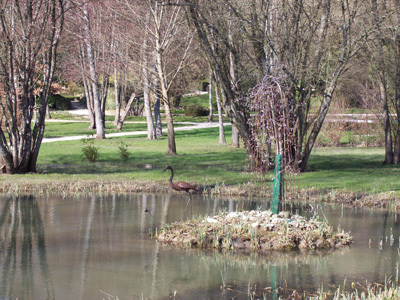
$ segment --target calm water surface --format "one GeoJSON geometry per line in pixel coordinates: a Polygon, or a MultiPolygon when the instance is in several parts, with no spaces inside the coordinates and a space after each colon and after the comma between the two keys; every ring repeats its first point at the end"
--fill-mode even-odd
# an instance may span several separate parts
{"type": "Polygon", "coordinates": [[[229,211],[267,208],[267,203],[260,201],[239,201],[193,196],[190,204],[186,207],[187,199],[185,195],[143,195],[125,196],[99,196],[66,199],[34,197],[1,199],[0,206],[0,299],[115,299],[167,299],[176,292],[176,299],[247,299],[247,290],[268,291],[270,287],[281,286],[289,292],[295,289],[314,291],[323,285],[325,290],[347,281],[372,282],[381,282],[390,277],[395,281],[398,277],[400,228],[397,214],[374,210],[344,207],[337,205],[314,206],[314,212],[310,212],[310,206],[295,206],[290,210],[308,216],[317,212],[321,219],[327,218],[334,227],[339,225],[355,237],[355,243],[350,248],[328,252],[312,253],[271,253],[267,255],[224,253],[196,250],[181,250],[161,245],[149,237],[149,232],[167,223],[197,215],[214,215],[222,210],[229,211]]]}

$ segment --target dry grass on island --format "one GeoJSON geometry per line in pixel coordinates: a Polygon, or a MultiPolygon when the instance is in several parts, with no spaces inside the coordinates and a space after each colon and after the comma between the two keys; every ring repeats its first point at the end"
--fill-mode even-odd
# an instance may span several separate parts
{"type": "Polygon", "coordinates": [[[157,241],[186,248],[202,248],[207,249],[212,248],[222,250],[240,250],[262,252],[273,250],[306,250],[329,249],[341,248],[351,244],[352,238],[349,233],[339,230],[335,230],[324,222],[314,219],[307,220],[303,217],[298,215],[291,215],[287,212],[282,212],[278,214],[274,214],[270,211],[244,211],[240,212],[222,213],[216,216],[189,220],[175,223],[167,226],[158,233],[157,241]]]}

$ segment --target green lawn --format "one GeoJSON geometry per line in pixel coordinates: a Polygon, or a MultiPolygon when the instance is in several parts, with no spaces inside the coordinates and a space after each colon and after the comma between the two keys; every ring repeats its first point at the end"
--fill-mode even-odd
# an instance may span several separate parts
{"type": "MultiPolygon", "coordinates": [[[[89,121],[69,122],[64,122],[60,121],[58,122],[47,122],[46,125],[44,137],[47,138],[51,138],[67,136],[71,136],[86,135],[89,137],[96,135],[96,129],[88,129],[90,123],[89,121]]],[[[146,134],[147,127],[146,123],[132,123],[126,122],[123,126],[122,131],[118,131],[112,123],[108,122],[105,125],[105,130],[106,134],[112,133],[123,132],[142,131],[146,134]]],[[[175,128],[183,126],[186,126],[186,124],[174,124],[175,128]]],[[[136,118],[135,122],[143,122],[141,119],[137,120],[136,118]]],[[[163,130],[166,130],[166,126],[164,122],[163,126],[163,130]]]]}
{"type": "MultiPolygon", "coordinates": [[[[272,172],[267,173],[263,178],[257,174],[247,171],[248,160],[244,149],[234,149],[229,146],[231,129],[228,125],[226,132],[228,145],[224,146],[218,145],[218,128],[176,132],[177,156],[167,156],[167,135],[153,141],[147,140],[145,136],[132,136],[102,140],[95,140],[94,146],[98,148],[99,160],[94,163],[83,160],[82,150],[86,145],[81,141],[74,141],[47,143],[42,143],[37,166],[38,174],[3,176],[0,180],[3,184],[50,184],[56,181],[76,181],[95,180],[137,183],[143,185],[155,185],[165,186],[170,175],[162,172],[166,165],[174,166],[177,181],[186,181],[201,185],[217,185],[236,186],[239,190],[245,185],[249,184],[257,188],[265,187],[268,191],[271,187],[272,172]],[[121,142],[127,145],[130,156],[128,160],[123,160],[118,153],[121,142]]],[[[318,190],[325,189],[343,191],[371,193],[390,192],[400,193],[400,167],[383,165],[384,150],[380,148],[315,148],[309,162],[309,172],[286,175],[287,182],[291,189],[309,189],[318,190]]],[[[53,123],[47,122],[45,136],[51,137],[94,134],[94,131],[88,130],[88,122],[76,123],[61,122],[53,123]]],[[[124,127],[124,131],[146,130],[146,124],[127,124],[124,127]]],[[[107,123],[107,133],[116,132],[111,123],[107,123]]],[[[197,120],[192,118],[186,118],[187,122],[197,120]]],[[[129,120],[142,120],[132,116],[129,120]]]]}
{"type": "MultiPolygon", "coordinates": [[[[168,175],[161,172],[166,165],[172,165],[176,172],[176,180],[183,180],[206,185],[222,184],[231,185],[241,185],[249,183],[260,185],[271,186],[272,172],[266,174],[263,181],[255,174],[246,171],[247,157],[244,149],[233,149],[229,146],[218,145],[218,128],[176,132],[176,142],[179,156],[167,156],[167,141],[166,136],[151,142],[144,137],[133,137],[115,138],[104,140],[96,140],[95,145],[99,150],[100,160],[95,163],[85,162],[82,157],[82,149],[85,145],[80,141],[49,143],[43,144],[39,155],[38,169],[40,173],[46,173],[58,177],[80,176],[84,178],[99,177],[120,180],[136,180],[140,182],[166,182],[168,175]],[[122,142],[127,144],[130,157],[126,162],[120,158],[118,148],[122,142]]],[[[344,191],[374,193],[394,191],[400,193],[400,167],[381,164],[384,152],[383,148],[318,148],[313,151],[309,164],[309,172],[286,176],[288,182],[293,189],[329,189],[344,191]]],[[[229,142],[231,132],[228,126],[226,134],[229,142]]]]}
{"type": "Polygon", "coordinates": [[[294,181],[299,187],[322,189],[333,189],[372,193],[387,192],[391,191],[400,192],[400,181],[398,180],[400,173],[400,166],[386,165],[381,164],[384,158],[384,148],[316,148],[313,153],[310,160],[309,167],[310,171],[299,175],[294,181]]]}
{"type": "MultiPolygon", "coordinates": [[[[228,146],[218,146],[218,128],[211,129],[176,132],[176,140],[178,156],[167,156],[167,138],[164,136],[154,141],[150,141],[143,137],[134,137],[112,138],[104,140],[95,140],[94,146],[99,148],[99,161],[92,164],[82,159],[82,148],[86,145],[81,141],[74,141],[51,143],[46,143],[42,145],[39,157],[38,166],[39,172],[51,174],[58,176],[79,174],[85,177],[92,174],[109,178],[129,179],[136,178],[141,181],[162,181],[168,176],[161,172],[166,165],[172,165],[176,171],[177,180],[188,180],[202,184],[209,184],[219,182],[224,182],[230,184],[235,184],[239,182],[247,182],[252,179],[252,174],[242,174],[246,161],[246,155],[244,149],[233,149],[228,146]],[[130,155],[129,160],[121,160],[119,153],[120,142],[127,144],[130,155]]],[[[231,129],[227,128],[228,135],[231,129]]]]}
{"type": "MultiPolygon", "coordinates": [[[[198,95],[187,97],[183,97],[181,100],[180,106],[185,107],[185,106],[196,105],[208,108],[209,106],[209,97],[208,93],[202,95],[198,95]]],[[[213,100],[213,103],[216,103],[215,97],[213,100]]]]}
{"type": "MultiPolygon", "coordinates": [[[[67,122],[48,122],[46,125],[45,133],[44,137],[47,138],[61,137],[65,136],[88,135],[86,136],[96,135],[96,130],[88,129],[90,123],[87,121],[83,122],[73,122],[75,123],[67,122]]],[[[123,127],[123,132],[136,131],[146,131],[146,124],[138,123],[126,123],[123,127]]],[[[120,132],[110,123],[106,123],[105,130],[106,134],[109,133],[120,132]]]]}

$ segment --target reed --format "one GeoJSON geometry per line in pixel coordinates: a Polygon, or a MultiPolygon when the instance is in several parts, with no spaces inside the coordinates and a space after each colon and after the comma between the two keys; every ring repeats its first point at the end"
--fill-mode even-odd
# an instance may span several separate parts
{"type": "Polygon", "coordinates": [[[394,282],[388,282],[386,279],[384,284],[373,284],[366,282],[365,287],[359,283],[352,282],[350,286],[346,286],[346,281],[333,292],[325,292],[322,287],[317,295],[308,297],[308,299],[313,300],[325,300],[329,299],[338,300],[390,300],[396,300],[400,299],[400,286],[394,282]]]}

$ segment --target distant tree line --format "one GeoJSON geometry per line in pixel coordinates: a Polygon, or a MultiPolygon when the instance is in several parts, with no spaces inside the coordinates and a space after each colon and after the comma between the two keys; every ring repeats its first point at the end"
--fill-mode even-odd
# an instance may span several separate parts
{"type": "Polygon", "coordinates": [[[338,0],[138,0],[101,0],[95,1],[75,0],[12,0],[0,4],[0,88],[2,124],[0,131],[0,153],[2,170],[6,173],[35,172],[37,159],[45,127],[45,118],[48,113],[48,98],[54,82],[73,81],[83,85],[91,122],[90,127],[96,130],[96,138],[105,139],[105,102],[109,87],[113,85],[116,111],[114,124],[121,130],[129,110],[139,95],[143,97],[149,140],[161,135],[160,106],[164,108],[167,123],[168,145],[167,155],[177,154],[171,108],[174,98],[179,99],[187,90],[190,83],[209,77],[210,85],[216,92],[218,103],[227,115],[251,158],[253,171],[270,169],[273,152],[283,151],[286,165],[301,172],[307,170],[308,160],[332,103],[336,97],[347,97],[370,109],[378,115],[385,134],[385,164],[399,164],[400,157],[400,0],[338,0]]]}

